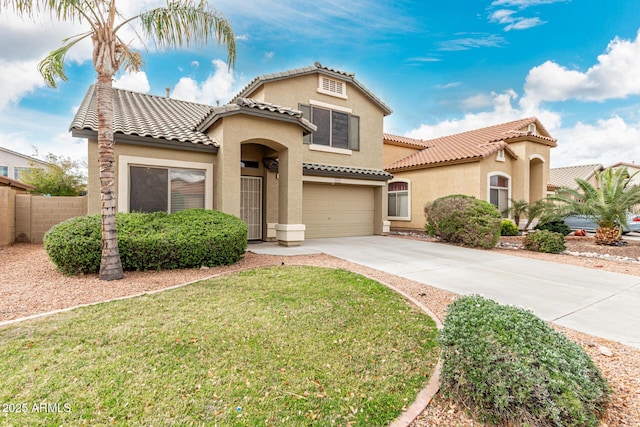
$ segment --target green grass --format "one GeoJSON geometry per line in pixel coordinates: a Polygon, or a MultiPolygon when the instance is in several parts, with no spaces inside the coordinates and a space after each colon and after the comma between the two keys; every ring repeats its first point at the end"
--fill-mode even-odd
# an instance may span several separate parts
{"type": "Polygon", "coordinates": [[[0,329],[0,425],[104,425],[131,426],[208,425],[213,426],[334,425],[385,426],[399,415],[426,383],[437,360],[436,327],[432,320],[381,284],[347,271],[306,267],[276,267],[243,272],[152,295],[98,305],[0,329]],[[7,412],[22,407],[27,413],[7,412]]]}

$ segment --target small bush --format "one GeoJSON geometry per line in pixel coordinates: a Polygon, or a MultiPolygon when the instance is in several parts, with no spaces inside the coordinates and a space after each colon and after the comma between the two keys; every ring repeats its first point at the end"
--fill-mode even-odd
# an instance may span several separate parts
{"type": "Polygon", "coordinates": [[[546,230],[539,230],[529,234],[524,238],[523,243],[525,249],[533,251],[557,254],[563,252],[566,248],[564,235],[546,230]]]}
{"type": "Polygon", "coordinates": [[[535,230],[545,230],[553,232],[563,234],[561,235],[566,236],[571,233],[572,230],[561,220],[554,219],[554,220],[545,221],[540,223],[536,225],[535,230]]]}
{"type": "Polygon", "coordinates": [[[450,305],[439,339],[443,364],[441,375],[441,389],[444,395],[471,409],[474,416],[485,422],[501,425],[536,426],[599,426],[598,418],[604,413],[610,390],[605,379],[584,350],[529,311],[510,306],[504,306],[479,296],[465,296],[450,305]]]}
{"type": "Polygon", "coordinates": [[[424,211],[426,219],[425,228],[428,234],[438,236],[444,241],[454,243],[461,243],[473,247],[478,247],[487,249],[495,247],[499,239],[501,226],[501,216],[496,207],[487,202],[465,195],[452,195],[437,199],[425,207],[424,211]]]}
{"type": "Polygon", "coordinates": [[[519,228],[517,226],[513,221],[504,219],[506,220],[502,220],[501,225],[501,236],[517,236],[519,232],[519,228]]]}
{"type": "MultiPolygon", "coordinates": [[[[116,217],[118,244],[123,270],[151,270],[189,268],[233,264],[243,257],[247,244],[247,225],[239,218],[216,211],[200,209],[193,209],[179,212],[171,215],[163,212],[149,213],[119,213],[116,217]]],[[[99,271],[101,256],[101,215],[93,215],[70,219],[51,228],[45,235],[43,240],[45,249],[54,264],[64,273],[70,275],[80,273],[95,273],[99,271]]]]}

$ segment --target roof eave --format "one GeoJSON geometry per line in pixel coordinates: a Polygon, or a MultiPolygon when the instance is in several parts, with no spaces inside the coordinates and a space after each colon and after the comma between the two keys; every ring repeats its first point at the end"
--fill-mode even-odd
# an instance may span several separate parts
{"type": "Polygon", "coordinates": [[[233,107],[224,109],[224,110],[215,112],[200,125],[197,130],[201,132],[204,132],[219,120],[223,118],[239,114],[247,115],[251,116],[297,124],[303,129],[303,135],[311,134],[317,130],[317,126],[313,124],[304,118],[300,118],[276,112],[251,108],[244,108],[233,104],[233,107]]]}
{"type": "Polygon", "coordinates": [[[385,167],[385,170],[391,173],[433,168],[452,165],[470,163],[479,162],[485,158],[479,155],[467,158],[451,160],[447,161],[435,162],[398,168],[393,168],[385,167]]]}
{"type": "MultiPolygon", "coordinates": [[[[155,138],[146,136],[130,135],[119,133],[114,133],[114,141],[134,145],[145,146],[149,146],[157,148],[164,148],[185,150],[189,151],[206,152],[214,154],[218,154],[219,148],[217,145],[188,142],[188,141],[169,140],[161,138],[155,138]]],[[[97,132],[89,129],[81,129],[71,128],[72,137],[85,138],[96,141],[98,137],[97,132]]]]}

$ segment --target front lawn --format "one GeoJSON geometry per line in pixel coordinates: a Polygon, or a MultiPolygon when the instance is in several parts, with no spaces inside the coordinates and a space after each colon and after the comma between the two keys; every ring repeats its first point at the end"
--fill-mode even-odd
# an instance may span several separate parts
{"type": "Polygon", "coordinates": [[[221,277],[163,293],[89,307],[0,329],[0,425],[244,425],[340,425],[385,426],[398,416],[427,382],[437,359],[435,322],[390,290],[376,282],[350,272],[312,267],[271,267],[221,277]]]}

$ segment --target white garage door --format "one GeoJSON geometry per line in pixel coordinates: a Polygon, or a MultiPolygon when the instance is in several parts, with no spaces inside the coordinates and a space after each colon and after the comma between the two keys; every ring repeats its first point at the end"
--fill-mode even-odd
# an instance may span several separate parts
{"type": "Polygon", "coordinates": [[[315,238],[374,235],[374,188],[368,187],[304,183],[303,192],[303,221],[306,226],[305,238],[315,238]]]}

